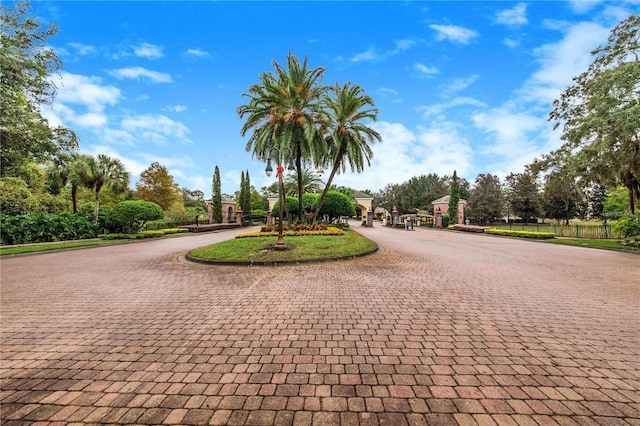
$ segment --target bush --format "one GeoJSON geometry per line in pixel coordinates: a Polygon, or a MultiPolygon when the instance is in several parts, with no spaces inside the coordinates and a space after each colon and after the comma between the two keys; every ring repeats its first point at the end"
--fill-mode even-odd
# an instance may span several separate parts
{"type": "Polygon", "coordinates": [[[137,233],[144,225],[148,220],[158,220],[164,218],[164,213],[161,207],[157,204],[152,202],[140,200],[130,200],[117,203],[109,213],[107,217],[107,227],[110,231],[118,233],[137,233]]]}
{"type": "Polygon", "coordinates": [[[450,216],[447,214],[443,214],[442,217],[442,227],[444,228],[448,228],[450,221],[450,216]]]}
{"type": "Polygon", "coordinates": [[[495,235],[508,236],[532,239],[551,239],[555,237],[555,233],[543,232],[521,231],[506,230],[502,229],[493,228],[491,229],[485,229],[484,233],[495,235]]]}
{"type": "Polygon", "coordinates": [[[613,226],[612,230],[619,235],[623,235],[625,238],[629,238],[634,237],[640,235],[640,213],[637,213],[633,215],[625,215],[618,219],[613,226]]]}
{"type": "Polygon", "coordinates": [[[98,233],[99,225],[94,224],[89,216],[82,214],[54,214],[33,213],[25,215],[13,216],[4,214],[0,214],[0,244],[15,244],[49,242],[63,241],[95,238],[98,233]]]}

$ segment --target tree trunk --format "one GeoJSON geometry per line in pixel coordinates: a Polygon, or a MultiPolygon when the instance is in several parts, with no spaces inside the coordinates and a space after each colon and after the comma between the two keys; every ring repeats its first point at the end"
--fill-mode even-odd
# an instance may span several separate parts
{"type": "Polygon", "coordinates": [[[342,148],[336,157],[336,160],[333,167],[324,190],[323,191],[316,207],[312,220],[315,222],[318,215],[321,209],[333,179],[337,171],[340,166],[343,153],[342,148]]]}
{"type": "Polygon", "coordinates": [[[632,185],[628,185],[630,186],[627,186],[629,202],[629,207],[630,213],[632,216],[635,212],[634,197],[634,189],[632,185]]]}
{"type": "Polygon", "coordinates": [[[77,212],[77,187],[76,185],[72,185],[71,191],[72,201],[73,213],[76,214],[77,212]]]}
{"type": "Polygon", "coordinates": [[[97,223],[98,219],[99,209],[99,194],[100,190],[96,188],[95,195],[95,204],[94,219],[94,223],[97,223]]]}

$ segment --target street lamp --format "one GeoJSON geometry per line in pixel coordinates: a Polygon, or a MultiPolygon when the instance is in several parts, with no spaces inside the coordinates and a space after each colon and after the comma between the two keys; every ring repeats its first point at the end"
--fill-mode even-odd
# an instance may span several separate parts
{"type": "Polygon", "coordinates": [[[279,180],[279,214],[278,239],[274,250],[285,250],[286,248],[283,237],[283,178],[284,166],[281,165],[284,161],[284,155],[281,150],[288,150],[290,155],[289,158],[289,163],[287,169],[291,171],[295,170],[295,166],[293,160],[292,150],[286,146],[281,148],[273,148],[269,150],[269,156],[267,159],[267,165],[265,169],[265,173],[269,177],[273,174],[273,168],[271,162],[271,156],[274,151],[277,152],[277,171],[276,175],[279,180]]]}

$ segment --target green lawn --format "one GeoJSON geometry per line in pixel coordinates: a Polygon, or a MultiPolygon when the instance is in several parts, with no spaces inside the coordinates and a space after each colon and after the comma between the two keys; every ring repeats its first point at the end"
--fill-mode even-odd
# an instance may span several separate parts
{"type": "Polygon", "coordinates": [[[277,240],[277,236],[242,238],[238,238],[195,249],[189,253],[195,259],[225,262],[266,262],[270,263],[321,260],[344,257],[355,256],[377,250],[377,245],[370,240],[351,230],[346,230],[344,235],[325,236],[321,235],[305,236],[285,236],[284,241],[289,249],[281,251],[271,250],[277,240]]]}
{"type": "Polygon", "coordinates": [[[587,239],[571,238],[553,238],[544,242],[556,244],[575,246],[605,249],[611,249],[640,252],[640,249],[622,245],[620,240],[587,239]]]}
{"type": "Polygon", "coordinates": [[[108,240],[93,239],[89,240],[85,240],[69,241],[56,243],[30,244],[26,245],[10,246],[0,247],[0,256],[17,254],[32,253],[45,251],[65,249],[83,247],[87,247],[103,245],[110,245],[120,243],[124,241],[131,241],[129,240],[108,240]]]}

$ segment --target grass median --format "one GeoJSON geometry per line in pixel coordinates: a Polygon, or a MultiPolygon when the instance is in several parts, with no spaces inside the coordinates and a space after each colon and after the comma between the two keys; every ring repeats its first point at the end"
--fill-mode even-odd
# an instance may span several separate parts
{"type": "Polygon", "coordinates": [[[343,235],[321,235],[285,236],[284,241],[287,246],[287,250],[272,250],[278,236],[238,238],[195,249],[188,254],[191,260],[216,263],[264,263],[271,264],[285,262],[296,262],[319,261],[333,259],[354,257],[377,251],[377,244],[352,230],[346,230],[343,235]]]}

